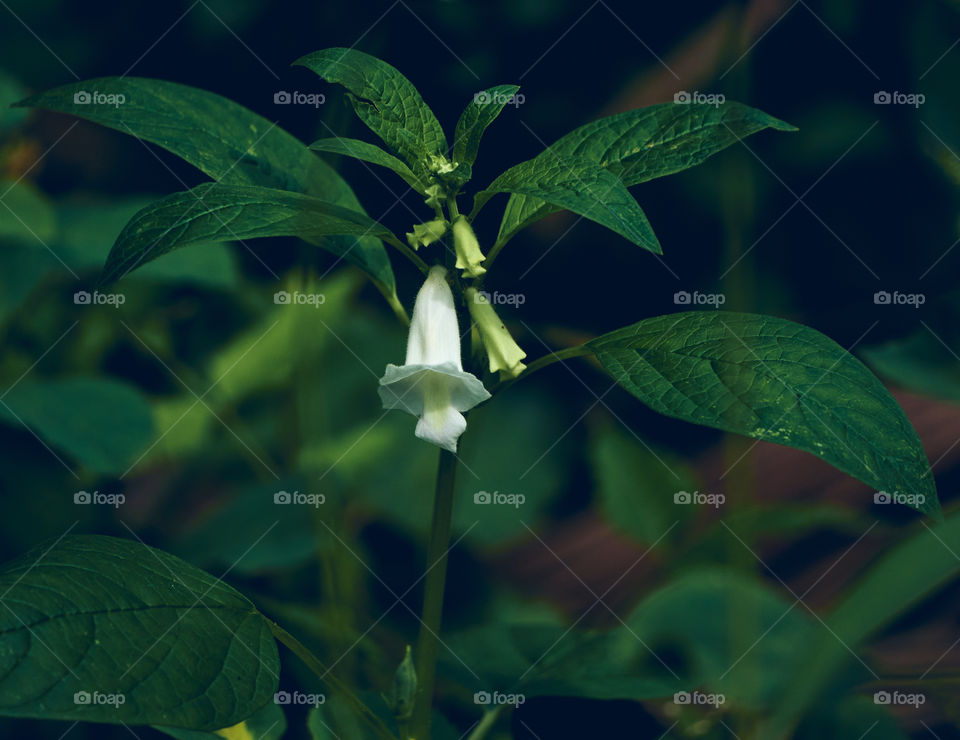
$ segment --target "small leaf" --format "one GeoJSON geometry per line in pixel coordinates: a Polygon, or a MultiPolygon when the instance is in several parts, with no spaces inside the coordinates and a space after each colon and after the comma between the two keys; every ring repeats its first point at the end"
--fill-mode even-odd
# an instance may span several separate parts
{"type": "Polygon", "coordinates": [[[0,585],[6,607],[0,615],[0,715],[130,724],[151,724],[200,730],[218,730],[244,721],[273,697],[279,670],[277,649],[268,624],[249,600],[223,582],[166,553],[135,542],[103,536],[68,536],[5,565],[0,572],[0,585]]]}
{"type": "Polygon", "coordinates": [[[333,137],[319,140],[310,145],[310,149],[348,156],[391,169],[416,191],[422,194],[426,194],[426,185],[400,160],[376,146],[359,140],[339,137],[333,137]]]}
{"type": "MultiPolygon", "coordinates": [[[[312,197],[275,189],[246,186],[228,186],[218,183],[207,183],[191,190],[171,195],[141,210],[127,225],[118,237],[108,257],[101,279],[104,283],[119,279],[132,270],[174,249],[197,243],[277,236],[297,236],[310,239],[332,234],[371,235],[398,243],[390,231],[361,213],[312,197]]],[[[353,248],[341,249],[341,242],[325,242],[324,246],[382,282],[392,279],[389,263],[379,244],[371,251],[358,242],[353,248]]]]}
{"type": "Polygon", "coordinates": [[[867,362],[881,375],[901,387],[932,397],[960,403],[960,362],[948,347],[936,338],[934,334],[925,329],[906,338],[863,349],[861,353],[867,362]]]}
{"type": "Polygon", "coordinates": [[[502,174],[486,189],[476,195],[471,220],[492,195],[503,192],[528,195],[538,198],[560,209],[567,209],[609,228],[636,244],[657,254],[662,254],[661,247],[642,209],[619,179],[595,163],[579,158],[543,158],[539,157],[516,165],[502,174]]]}
{"type": "Polygon", "coordinates": [[[498,116],[506,104],[519,90],[519,85],[499,85],[478,93],[465,109],[457,123],[453,148],[453,159],[456,164],[472,166],[476,159],[481,138],[486,129],[498,116]]]}
{"type": "Polygon", "coordinates": [[[442,157],[447,149],[447,142],[441,126],[412,83],[396,69],[380,59],[354,49],[331,48],[309,54],[297,60],[294,64],[306,67],[328,81],[341,84],[355,96],[351,100],[358,115],[370,129],[405,160],[418,174],[428,169],[431,156],[442,157]]]}
{"type": "Polygon", "coordinates": [[[145,447],[153,435],[153,422],[150,407],[137,390],[119,382],[102,379],[75,378],[55,381],[24,380],[7,393],[0,402],[0,420],[19,428],[25,427],[55,448],[66,452],[91,471],[101,473],[121,473],[135,455],[145,447]]]}
{"type": "MultiPolygon", "coordinates": [[[[596,163],[618,176],[627,187],[692,167],[741,139],[765,128],[794,132],[794,127],[753,108],[734,102],[717,106],[702,104],[683,105],[668,103],[633,110],[596,120],[572,131],[550,146],[538,159],[580,157],[596,163]]],[[[497,244],[505,242],[525,226],[557,210],[543,199],[516,193],[509,200],[502,219],[497,244]]]]}
{"type": "Polygon", "coordinates": [[[728,312],[688,312],[652,318],[599,337],[586,345],[616,381],[654,410],[672,417],[808,451],[876,489],[910,495],[918,511],[937,516],[940,510],[930,466],[915,430],[892,396],[866,367],[833,341],[811,328],[778,318],[728,312]]]}

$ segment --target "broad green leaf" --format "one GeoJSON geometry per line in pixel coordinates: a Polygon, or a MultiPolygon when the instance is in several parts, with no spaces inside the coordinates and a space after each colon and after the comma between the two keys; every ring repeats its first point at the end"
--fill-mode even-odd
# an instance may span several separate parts
{"type": "Polygon", "coordinates": [[[960,363],[950,349],[942,343],[931,333],[925,329],[909,337],[864,349],[860,352],[867,362],[882,376],[902,387],[931,397],[960,402],[960,363]]]}
{"type": "Polygon", "coordinates": [[[396,69],[380,59],[354,49],[330,48],[306,55],[297,60],[293,65],[305,66],[326,80],[343,85],[356,97],[350,98],[355,110],[363,122],[386,143],[391,150],[397,153],[418,173],[431,170],[431,157],[443,157],[447,149],[447,142],[442,127],[413,84],[396,69]]]}
{"type": "Polygon", "coordinates": [[[871,636],[956,576],[960,568],[960,514],[955,514],[932,527],[925,525],[918,532],[889,552],[858,581],[826,619],[826,627],[815,634],[813,638],[794,646],[801,663],[792,674],[776,712],[771,718],[764,737],[777,738],[784,737],[791,726],[811,705],[838,670],[855,659],[851,655],[871,636]]]}
{"type": "Polygon", "coordinates": [[[457,123],[453,148],[453,159],[455,164],[472,166],[476,159],[481,138],[486,129],[498,116],[506,104],[519,89],[517,85],[498,85],[478,93],[465,109],[457,123]]]}
{"type": "Polygon", "coordinates": [[[150,724],[201,730],[216,730],[243,722],[273,697],[279,670],[277,649],[268,624],[248,599],[218,579],[166,553],[133,541],[101,536],[66,536],[50,546],[42,546],[0,569],[0,584],[6,608],[0,616],[0,715],[129,724],[150,724]]]}
{"type": "Polygon", "coordinates": [[[40,192],[28,181],[18,181],[0,180],[0,239],[20,242],[41,249],[50,244],[56,233],[57,226],[54,208],[40,192]]]}
{"type": "MultiPolygon", "coordinates": [[[[765,128],[795,132],[794,127],[753,108],[734,102],[719,105],[666,103],[629,111],[597,120],[576,129],[557,141],[538,157],[548,162],[556,158],[580,157],[596,163],[619,177],[627,187],[692,167],[741,139],[765,128]]],[[[503,243],[519,230],[558,209],[545,199],[525,194],[514,194],[509,200],[502,219],[497,244],[503,243]]]]}
{"type": "Polygon", "coordinates": [[[427,185],[416,176],[407,165],[397,158],[374,145],[359,140],[339,137],[333,137],[319,140],[310,145],[310,150],[328,152],[348,156],[391,169],[416,191],[424,195],[427,185]]]}
{"type": "Polygon", "coordinates": [[[55,449],[65,452],[93,473],[122,473],[133,457],[147,445],[153,433],[153,424],[150,408],[139,392],[127,385],[112,380],[88,378],[76,378],[64,380],[22,380],[0,400],[0,420],[19,428],[25,427],[55,449]]]}
{"type": "Polygon", "coordinates": [[[21,124],[26,117],[26,111],[12,109],[11,105],[28,93],[18,80],[11,76],[6,72],[0,69],[0,132],[4,132],[21,124]]]}
{"type": "MultiPolygon", "coordinates": [[[[277,236],[295,236],[312,239],[331,234],[371,235],[397,242],[389,230],[360,213],[313,197],[275,189],[247,186],[229,186],[218,183],[207,183],[188,191],[173,194],[143,209],[131,220],[118,237],[108,257],[101,279],[104,284],[120,278],[130,271],[172,250],[192,244],[277,236]]],[[[339,249],[339,243],[324,244],[335,254],[356,265],[382,283],[392,278],[389,262],[379,243],[372,251],[358,241],[346,249],[339,249]]]]}
{"type": "Polygon", "coordinates": [[[523,693],[527,699],[537,696],[574,696],[601,699],[646,699],[668,696],[686,685],[683,678],[671,675],[626,629],[603,631],[570,630],[562,625],[507,625],[497,624],[477,628],[453,635],[446,640],[449,650],[441,652],[441,668],[452,679],[472,692],[523,693]]]}
{"type": "Polygon", "coordinates": [[[683,656],[673,668],[692,685],[707,687],[704,691],[724,693],[728,702],[751,707],[770,706],[776,703],[797,662],[795,647],[798,641],[811,638],[817,629],[803,609],[791,609],[792,602],[751,577],[730,569],[718,567],[702,567],[681,574],[648,596],[626,619],[627,627],[615,631],[625,648],[636,650],[639,641],[666,662],[683,656]]]}
{"type": "Polygon", "coordinates": [[[804,450],[877,489],[913,496],[918,510],[938,517],[940,510],[930,466],[915,430],[892,396],[866,367],[833,341],[811,328],[775,317],[727,312],[688,312],[651,318],[600,337],[585,344],[617,382],[654,410],[676,418],[804,450]]]}
{"type": "Polygon", "coordinates": [[[624,430],[608,427],[599,430],[592,441],[590,455],[594,476],[596,494],[606,518],[612,527],[648,545],[658,542],[662,545],[675,541],[678,531],[667,533],[673,523],[691,513],[691,507],[682,507],[674,505],[674,495],[681,491],[691,492],[699,489],[695,475],[684,463],[668,453],[653,450],[624,430]]]}
{"type": "Polygon", "coordinates": [[[199,731],[157,726],[156,729],[179,740],[281,740],[287,728],[286,716],[280,706],[271,700],[246,720],[235,725],[212,732],[199,731]]]}
{"type": "MultiPolygon", "coordinates": [[[[20,101],[17,106],[42,108],[83,118],[161,146],[225,185],[254,185],[303,193],[364,214],[363,208],[347,182],[296,138],[267,119],[219,95],[195,88],[166,81],[132,77],[111,77],[71,83],[20,101]],[[122,103],[108,104],[92,97],[93,93],[124,99],[122,103]],[[76,102],[89,94],[91,103],[76,102]]],[[[382,290],[388,298],[395,297],[395,281],[385,250],[376,237],[363,237],[358,248],[367,253],[381,252],[375,260],[380,266],[382,290]]],[[[325,240],[338,243],[337,249],[346,251],[353,242],[340,238],[325,240]]]]}
{"type": "Polygon", "coordinates": [[[663,252],[641,207],[618,178],[595,163],[578,157],[539,157],[516,165],[502,174],[487,188],[476,195],[471,219],[494,194],[506,192],[533,196],[562,209],[567,209],[609,228],[636,244],[657,254],[663,252]]]}

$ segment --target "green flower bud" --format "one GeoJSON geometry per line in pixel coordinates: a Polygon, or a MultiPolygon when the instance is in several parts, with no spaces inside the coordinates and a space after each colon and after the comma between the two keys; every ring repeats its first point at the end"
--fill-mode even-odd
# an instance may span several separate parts
{"type": "Polygon", "coordinates": [[[417,690],[417,676],[412,657],[411,647],[407,644],[404,658],[395,672],[393,685],[389,696],[385,697],[386,702],[399,722],[404,722],[410,719],[413,712],[417,690]]]}
{"type": "Polygon", "coordinates": [[[413,232],[407,232],[406,237],[408,242],[412,248],[416,250],[421,246],[425,247],[440,239],[447,232],[448,224],[445,219],[439,218],[422,224],[418,224],[413,227],[413,232]]]}
{"type": "Polygon", "coordinates": [[[490,372],[500,372],[501,380],[516,378],[526,367],[521,361],[527,355],[517,344],[496,313],[485,294],[479,292],[474,288],[468,288],[465,293],[470,314],[479,332],[488,356],[490,372]]]}
{"type": "Polygon", "coordinates": [[[455,267],[464,271],[464,275],[471,277],[479,277],[487,271],[479,263],[485,260],[485,255],[481,252],[478,241],[471,226],[464,216],[458,216],[453,222],[452,229],[457,260],[455,267]]]}

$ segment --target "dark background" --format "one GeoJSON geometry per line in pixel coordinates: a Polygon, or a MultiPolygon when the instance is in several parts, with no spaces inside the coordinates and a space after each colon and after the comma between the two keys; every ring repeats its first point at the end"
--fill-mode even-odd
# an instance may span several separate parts
{"type": "MultiPolygon", "coordinates": [[[[166,79],[210,90],[244,104],[308,142],[335,133],[370,140],[369,133],[349,114],[340,89],[289,63],[321,47],[354,45],[397,66],[415,84],[449,132],[474,92],[500,83],[520,83],[524,104],[506,109],[484,137],[472,187],[477,190],[510,165],[535,155],[566,132],[601,115],[668,100],[680,89],[722,93],[800,127],[798,133],[761,132],[695,169],[633,188],[665,250],[660,261],[590,222],[574,223],[570,214],[557,214],[515,238],[500,258],[495,289],[527,297],[517,316],[537,335],[517,332],[532,357],[544,351],[536,336],[557,347],[675,308],[675,291],[724,292],[725,308],[777,315],[808,323],[854,351],[913,333],[926,324],[952,346],[956,279],[960,124],[956,85],[960,58],[960,2],[910,1],[669,3],[508,0],[375,3],[361,0],[309,3],[203,0],[197,3],[80,3],[7,0],[0,9],[0,67],[34,93],[79,79],[125,74],[166,79]],[[323,108],[273,105],[278,90],[325,93],[323,108]],[[925,294],[922,308],[875,306],[877,290],[925,294]],[[880,90],[925,94],[921,107],[873,104],[880,90]]],[[[82,122],[47,154],[29,176],[52,197],[84,191],[113,195],[168,193],[203,181],[201,174],[154,147],[152,153],[130,137],[82,122]]],[[[648,413],[621,390],[607,396],[609,406],[643,436],[691,456],[711,446],[720,435],[648,413]]],[[[374,219],[392,205],[400,181],[352,162],[341,167],[374,219]]],[[[15,146],[42,154],[71,123],[63,117],[36,113],[22,130],[15,146]]],[[[578,380],[556,367],[541,376],[575,417],[594,400],[578,380]]],[[[3,721],[5,737],[57,737],[68,725],[3,721]]],[[[298,250],[283,240],[257,253],[279,274],[297,262],[298,250]]],[[[121,358],[114,369],[150,391],[170,381],[121,358]]],[[[475,224],[482,243],[492,242],[505,196],[498,197],[475,224]]],[[[419,275],[395,260],[401,298],[410,304],[419,275]]],[[[124,728],[76,727],[68,737],[127,737],[124,728]]],[[[382,220],[398,234],[410,229],[410,211],[400,206],[382,220]]],[[[272,279],[252,258],[237,250],[247,277],[268,284],[272,279]]],[[[234,320],[211,309],[202,320],[213,334],[234,320]]],[[[583,501],[573,480],[566,501],[573,512],[583,501]]],[[[583,375],[598,394],[608,389],[606,377],[583,375]]],[[[544,716],[564,710],[568,728],[581,711],[540,707],[544,716]]],[[[15,535],[0,545],[5,557],[21,552],[15,535]]],[[[405,205],[427,218],[417,195],[407,194],[405,205]]]]}

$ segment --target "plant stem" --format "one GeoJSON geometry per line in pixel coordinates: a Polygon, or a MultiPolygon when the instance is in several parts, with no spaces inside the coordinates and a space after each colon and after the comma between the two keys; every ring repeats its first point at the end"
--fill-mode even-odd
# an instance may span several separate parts
{"type": "Polygon", "coordinates": [[[423,607],[415,657],[418,685],[418,695],[415,703],[412,722],[413,736],[417,740],[429,740],[432,704],[441,624],[453,504],[457,459],[454,454],[446,450],[441,450],[438,463],[432,522],[427,558],[428,571],[426,576],[423,607]]]}
{"type": "Polygon", "coordinates": [[[482,740],[489,732],[492,729],[500,715],[501,707],[498,707],[490,711],[485,712],[479,723],[475,727],[466,740],[482,740]]]}
{"type": "Polygon", "coordinates": [[[537,370],[547,366],[555,362],[573,358],[589,354],[589,349],[582,345],[565,349],[542,356],[530,363],[524,371],[518,376],[512,379],[498,382],[492,385],[489,389],[492,394],[517,381],[525,378],[537,370]]]}
{"type": "Polygon", "coordinates": [[[384,740],[398,740],[381,719],[346,686],[335,677],[311,651],[292,635],[277,624],[271,620],[267,620],[274,637],[285,645],[307,665],[310,670],[333,689],[341,694],[349,706],[384,740]]]}

